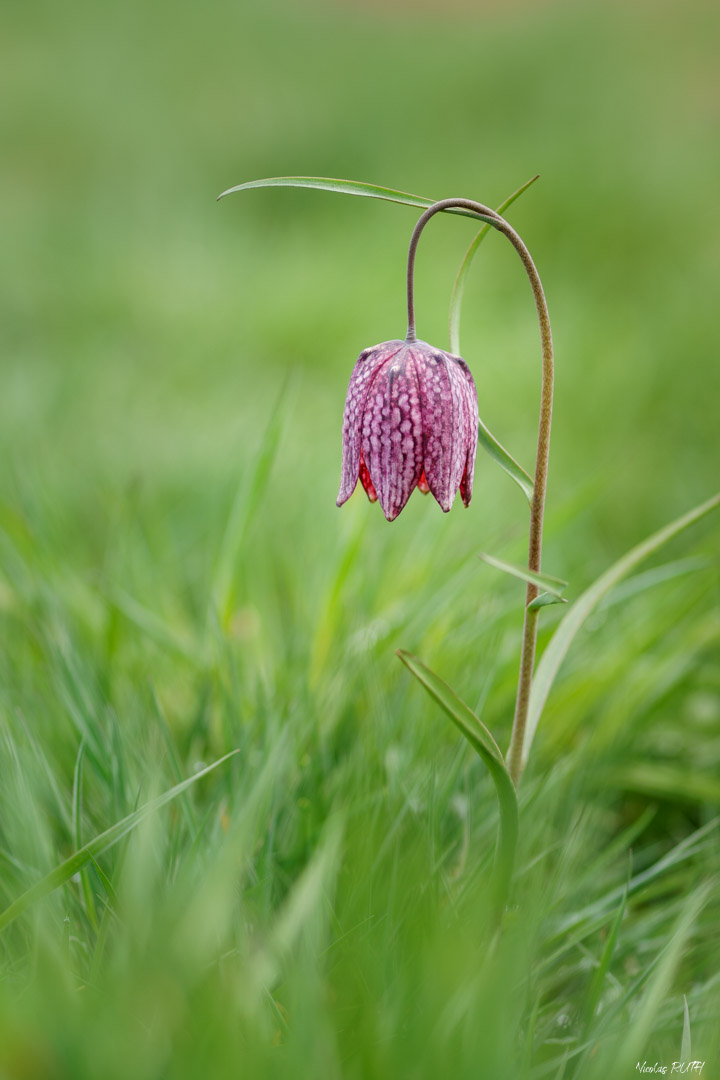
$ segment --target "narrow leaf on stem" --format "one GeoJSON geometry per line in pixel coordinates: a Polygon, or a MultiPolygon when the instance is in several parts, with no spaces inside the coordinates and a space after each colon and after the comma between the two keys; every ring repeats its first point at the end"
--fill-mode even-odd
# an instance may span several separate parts
{"type": "MultiPolygon", "coordinates": [[[[491,566],[523,581],[537,586],[553,596],[556,602],[562,602],[562,594],[567,587],[566,581],[508,563],[485,553],[480,553],[479,558],[491,566]]],[[[537,608],[545,604],[536,604],[537,608]]]]}
{"type": "Polygon", "coordinates": [[[532,478],[491,433],[481,420],[479,422],[478,443],[495,462],[501,466],[523,491],[530,505],[532,502],[534,486],[532,478]]]}
{"type": "MultiPolygon", "coordinates": [[[[218,196],[218,200],[229,194],[250,189],[276,187],[308,188],[358,196],[374,198],[420,208],[428,208],[437,201],[397,190],[362,182],[322,177],[273,177],[248,182],[231,187],[218,196]]],[[[490,218],[473,210],[462,208],[448,208],[445,212],[489,222],[490,218]]]]}
{"type": "Polygon", "coordinates": [[[518,830],[518,806],[515,788],[500,750],[489,730],[476,715],[458,696],[452,688],[414,656],[404,650],[397,650],[397,655],[409,670],[446,713],[479,755],[488,769],[495,786],[499,806],[500,826],[496,855],[493,887],[496,910],[500,913],[504,908],[509,891],[514,864],[518,830]]]}
{"type": "Polygon", "coordinates": [[[531,603],[527,605],[529,610],[536,610],[548,606],[563,604],[567,604],[567,599],[549,592],[543,592],[536,597],[531,603]]]}

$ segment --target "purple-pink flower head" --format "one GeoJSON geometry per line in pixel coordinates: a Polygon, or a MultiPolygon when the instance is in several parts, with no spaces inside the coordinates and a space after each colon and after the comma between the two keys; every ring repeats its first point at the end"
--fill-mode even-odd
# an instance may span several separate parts
{"type": "Polygon", "coordinates": [[[344,412],[342,477],[337,506],[342,505],[352,494],[359,478],[371,502],[378,500],[388,521],[393,521],[401,511],[416,486],[424,493],[431,492],[445,513],[449,511],[459,488],[465,507],[470,503],[478,435],[478,407],[474,380],[465,360],[419,341],[392,340],[363,351],[358,358],[350,380],[344,412]]]}

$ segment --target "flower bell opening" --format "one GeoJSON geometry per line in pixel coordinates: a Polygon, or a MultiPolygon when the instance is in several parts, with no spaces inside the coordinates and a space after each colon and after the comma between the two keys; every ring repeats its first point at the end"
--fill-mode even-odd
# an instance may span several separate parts
{"type": "Polygon", "coordinates": [[[419,341],[392,340],[361,352],[350,379],[344,412],[342,477],[337,506],[347,501],[360,480],[371,502],[379,501],[388,522],[397,518],[415,487],[424,493],[431,492],[445,513],[450,510],[458,489],[465,506],[470,504],[478,435],[478,412],[476,388],[470,370],[463,359],[419,341]]]}

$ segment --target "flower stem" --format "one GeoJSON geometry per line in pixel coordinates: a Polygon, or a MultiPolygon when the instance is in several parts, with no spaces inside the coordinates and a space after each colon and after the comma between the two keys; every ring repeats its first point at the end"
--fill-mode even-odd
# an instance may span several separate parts
{"type": "Polygon", "coordinates": [[[412,234],[409,249],[407,271],[407,295],[408,327],[406,341],[410,344],[414,343],[416,339],[414,296],[414,275],[416,254],[420,236],[426,224],[437,212],[455,208],[471,209],[483,220],[497,228],[501,222],[511,229],[495,211],[467,199],[446,199],[435,203],[424,212],[419,219],[412,234]]]}
{"type": "MultiPolygon", "coordinates": [[[[553,347],[550,320],[541,280],[528,250],[520,237],[503,217],[485,205],[468,199],[453,198],[439,201],[427,209],[418,220],[411,238],[408,256],[407,283],[408,323],[407,342],[416,341],[414,299],[414,271],[416,251],[422,230],[435,213],[453,208],[461,208],[471,211],[506,236],[520,257],[531,285],[539,322],[542,352],[542,385],[535,475],[530,517],[528,569],[541,573],[542,539],[551,429],[554,373],[553,347]]],[[[523,749],[536,647],[539,611],[528,608],[540,591],[536,585],[528,584],[526,598],[520,668],[512,735],[507,757],[507,765],[514,783],[518,784],[522,768],[523,749]]]]}

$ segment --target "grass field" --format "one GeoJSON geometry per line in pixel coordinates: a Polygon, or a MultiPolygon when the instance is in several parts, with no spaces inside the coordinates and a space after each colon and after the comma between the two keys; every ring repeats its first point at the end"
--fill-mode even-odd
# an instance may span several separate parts
{"type": "MultiPolygon", "coordinates": [[[[219,191],[250,178],[283,174],[351,177],[434,197],[465,195],[495,205],[536,172],[542,177],[507,213],[530,247],[545,282],[557,349],[557,383],[544,568],[569,582],[570,603],[629,548],[720,490],[718,267],[718,11],[703,3],[490,5],[409,12],[407,5],[104,4],[12,5],[0,65],[4,148],[0,179],[0,722],[0,909],[6,909],[88,842],[186,779],[192,781],[161,809],[135,815],[81,866],[62,871],[0,930],[0,1078],[9,1080],[233,1077],[618,1079],[637,1074],[636,1064],[704,1060],[703,1077],[720,1076],[720,514],[717,510],[652,555],[606,598],[576,636],[551,692],[519,793],[521,824],[516,874],[500,937],[494,937],[487,893],[498,819],[493,788],[482,762],[393,655],[409,648],[449,682],[507,747],[517,676],[524,586],[477,560],[480,551],[523,562],[528,513],[521,492],[481,453],[472,506],[445,514],[417,493],[392,526],[359,494],[338,511],[341,415],[349,374],[362,347],[404,334],[404,267],[415,210],[315,191],[252,191],[215,203],[219,191]]],[[[528,468],[535,445],[540,367],[532,299],[513,251],[493,235],[478,254],[466,291],[461,337],[485,421],[528,468]]],[[[447,302],[473,223],[443,214],[429,226],[418,254],[418,333],[445,348],[447,302]]],[[[542,615],[541,651],[565,612],[551,607],[542,615]]]]}

